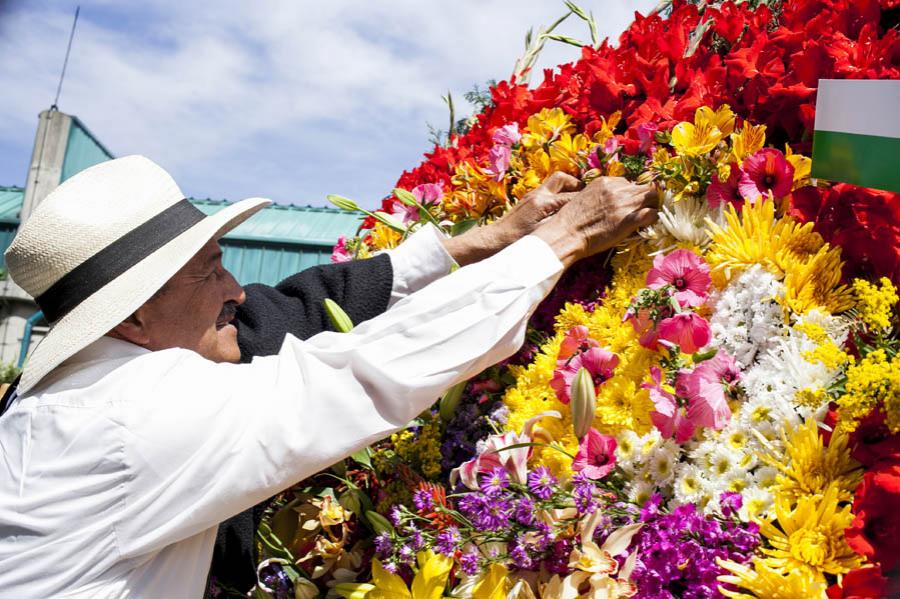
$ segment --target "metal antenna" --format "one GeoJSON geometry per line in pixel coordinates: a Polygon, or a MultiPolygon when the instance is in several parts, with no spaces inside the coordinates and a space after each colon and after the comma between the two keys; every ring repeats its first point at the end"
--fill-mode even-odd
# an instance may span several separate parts
{"type": "Polygon", "coordinates": [[[60,95],[65,75],[73,40],[76,27],[80,10],[80,5],[77,5],[72,26],[69,37],[68,44],[56,94],[53,104],[51,106],[51,110],[58,110],[57,105],[60,95]]]}

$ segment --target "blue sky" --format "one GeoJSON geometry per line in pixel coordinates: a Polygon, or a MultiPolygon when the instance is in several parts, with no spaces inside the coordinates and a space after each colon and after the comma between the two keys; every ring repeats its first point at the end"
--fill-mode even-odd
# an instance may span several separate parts
{"type": "MultiPolygon", "coordinates": [[[[329,1],[281,0],[199,2],[90,0],[81,2],[81,15],[59,108],[78,117],[117,155],[143,153],[169,169],[188,196],[235,199],[259,195],[280,202],[321,205],[329,192],[346,195],[371,208],[392,186],[402,171],[417,164],[429,147],[427,123],[446,129],[447,110],[440,96],[451,90],[462,113],[467,110],[461,95],[473,85],[508,77],[522,49],[526,29],[549,24],[567,11],[562,1],[482,0],[333,0],[329,1]]],[[[38,113],[52,103],[76,1],[21,2],[0,2],[0,56],[0,185],[20,185],[25,181],[38,113]]],[[[603,35],[615,39],[637,10],[646,14],[656,0],[582,0],[582,7],[593,11],[603,35]]],[[[577,59],[578,48],[549,41],[538,64],[538,69],[577,59]]],[[[582,39],[589,37],[586,25],[572,16],[558,32],[582,39]]]]}

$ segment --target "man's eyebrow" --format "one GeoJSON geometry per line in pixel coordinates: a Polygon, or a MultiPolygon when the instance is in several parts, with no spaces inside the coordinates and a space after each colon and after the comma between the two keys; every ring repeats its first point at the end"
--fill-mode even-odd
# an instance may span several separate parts
{"type": "Polygon", "coordinates": [[[206,263],[208,266],[213,264],[221,258],[223,253],[220,247],[207,259],[206,263]]]}

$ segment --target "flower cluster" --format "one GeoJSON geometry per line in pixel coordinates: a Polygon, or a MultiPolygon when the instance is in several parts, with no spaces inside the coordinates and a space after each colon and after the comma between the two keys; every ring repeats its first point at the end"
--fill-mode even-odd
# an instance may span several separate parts
{"type": "MultiPolygon", "coordinates": [[[[491,87],[491,101],[466,127],[401,178],[377,211],[366,214],[361,237],[338,242],[335,260],[358,259],[396,245],[426,222],[454,235],[496,219],[558,170],[587,182],[602,175],[655,184],[661,199],[659,220],[622,246],[571,268],[533,316],[522,352],[454,390],[406,429],[289,496],[264,524],[266,561],[259,589],[309,596],[507,599],[625,597],[888,597],[900,574],[900,425],[900,337],[897,286],[900,281],[900,200],[896,194],[811,180],[809,152],[819,78],[900,78],[897,8],[894,0],[763,0],[737,3],[673,1],[659,11],[637,18],[617,43],[585,43],[579,61],[549,71],[535,87],[526,85],[527,68],[491,87]]],[[[570,2],[572,14],[592,19],[570,2]]]]}

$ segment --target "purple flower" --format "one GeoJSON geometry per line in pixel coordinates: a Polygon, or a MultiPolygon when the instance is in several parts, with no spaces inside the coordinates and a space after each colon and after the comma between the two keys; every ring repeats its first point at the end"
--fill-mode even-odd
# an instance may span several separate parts
{"type": "Polygon", "coordinates": [[[725,492],[720,495],[719,501],[722,514],[727,518],[734,516],[742,508],[742,497],[740,493],[732,492],[725,492]]]}
{"type": "Polygon", "coordinates": [[[391,555],[393,548],[393,543],[390,534],[386,532],[382,532],[374,538],[374,544],[376,552],[381,560],[387,559],[391,555]]]}
{"type": "Polygon", "coordinates": [[[533,568],[534,564],[534,560],[529,554],[524,539],[519,536],[510,543],[509,550],[509,555],[517,569],[528,570],[533,568]]]}
{"type": "Polygon", "coordinates": [[[439,532],[435,539],[434,547],[438,552],[449,556],[454,554],[459,544],[461,539],[458,528],[451,526],[439,532]]]}
{"type": "Polygon", "coordinates": [[[549,499],[554,494],[554,488],[558,482],[551,472],[545,466],[541,465],[529,472],[527,479],[528,488],[534,495],[543,500],[549,499]]]}
{"type": "Polygon", "coordinates": [[[509,477],[504,467],[495,467],[492,471],[482,477],[481,485],[481,490],[488,495],[497,495],[509,487],[509,477]]]}
{"type": "Polygon", "coordinates": [[[516,501],[515,510],[515,520],[519,523],[525,526],[531,526],[535,520],[535,506],[533,501],[527,497],[522,497],[516,501]]]}
{"type": "Polygon", "coordinates": [[[424,540],[422,532],[419,530],[414,530],[410,538],[410,542],[412,549],[417,551],[424,546],[424,540]]]}
{"type": "Polygon", "coordinates": [[[413,502],[416,508],[420,511],[429,511],[433,509],[434,503],[432,495],[430,491],[426,489],[417,489],[413,495],[413,502]]]}
{"type": "Polygon", "coordinates": [[[415,556],[415,552],[413,548],[409,545],[403,544],[399,549],[397,553],[398,558],[401,563],[410,564],[414,563],[415,556]]]}
{"type": "Polygon", "coordinates": [[[473,549],[462,554],[459,560],[460,565],[464,573],[470,576],[473,576],[477,574],[479,570],[479,558],[478,553],[473,549]]]}
{"type": "Polygon", "coordinates": [[[396,563],[392,561],[387,561],[382,564],[383,569],[390,573],[394,574],[398,573],[398,567],[396,563]]]}
{"type": "Polygon", "coordinates": [[[500,530],[508,527],[512,513],[512,505],[507,495],[489,495],[482,493],[470,493],[463,496],[459,501],[459,509],[466,518],[470,520],[476,529],[482,531],[489,531],[500,530]]]}
{"type": "Polygon", "coordinates": [[[389,510],[388,517],[391,522],[394,526],[398,526],[401,524],[403,517],[401,509],[395,505],[389,510]]]}

